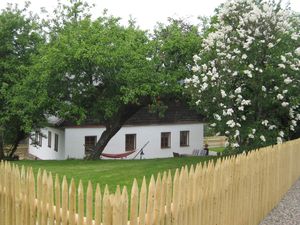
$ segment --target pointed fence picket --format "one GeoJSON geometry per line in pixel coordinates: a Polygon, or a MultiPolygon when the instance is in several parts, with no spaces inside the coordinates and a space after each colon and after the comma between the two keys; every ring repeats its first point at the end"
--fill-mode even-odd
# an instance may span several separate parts
{"type": "Polygon", "coordinates": [[[258,224],[266,215],[280,200],[285,193],[300,176],[300,151],[298,147],[300,143],[300,139],[282,144],[265,148],[236,156],[220,158],[215,162],[211,161],[189,167],[186,166],[176,170],[173,178],[170,171],[157,175],[156,179],[152,175],[147,187],[145,176],[140,188],[136,179],[134,179],[129,197],[125,186],[121,189],[119,185],[114,194],[109,192],[107,184],[102,195],[99,184],[94,188],[90,181],[85,191],[81,180],[76,187],[75,180],[71,179],[69,186],[65,175],[61,182],[57,174],[54,180],[52,174],[44,170],[38,170],[36,179],[31,168],[26,169],[7,162],[0,162],[0,225],[87,225],[208,225],[212,224],[233,225],[249,225],[258,224]]]}

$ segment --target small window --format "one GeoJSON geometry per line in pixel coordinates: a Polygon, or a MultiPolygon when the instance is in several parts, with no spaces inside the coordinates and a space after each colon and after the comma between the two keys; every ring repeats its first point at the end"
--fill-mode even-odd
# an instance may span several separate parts
{"type": "Polygon", "coordinates": [[[39,132],[38,135],[38,144],[41,148],[42,146],[42,139],[43,137],[41,132],[39,132]]]}
{"type": "Polygon", "coordinates": [[[169,132],[162,132],[161,135],[161,148],[170,148],[171,146],[171,133],[169,132]]]}
{"type": "Polygon", "coordinates": [[[180,145],[181,147],[188,146],[189,146],[189,131],[180,131],[180,145]]]}
{"type": "Polygon", "coordinates": [[[48,147],[51,148],[52,136],[52,135],[51,131],[48,131],[48,147]]]}
{"type": "Polygon", "coordinates": [[[54,147],[54,151],[58,152],[56,151],[58,151],[58,146],[59,138],[58,134],[55,134],[55,140],[54,147]]]}
{"type": "Polygon", "coordinates": [[[125,137],[125,151],[132,151],[136,149],[136,134],[126,134],[125,137]]]}
{"type": "Polygon", "coordinates": [[[97,139],[97,136],[85,136],[85,143],[84,147],[85,145],[85,149],[86,153],[88,151],[90,151],[95,147],[97,139]]]}
{"type": "Polygon", "coordinates": [[[39,132],[37,131],[36,130],[34,140],[34,144],[38,145],[39,143],[39,132]]]}

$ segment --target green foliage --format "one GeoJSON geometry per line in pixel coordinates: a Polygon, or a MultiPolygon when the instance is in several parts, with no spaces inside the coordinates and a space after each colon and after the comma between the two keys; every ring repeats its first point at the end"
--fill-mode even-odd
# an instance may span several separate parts
{"type": "Polygon", "coordinates": [[[195,74],[192,78],[186,79],[187,92],[193,97],[192,104],[210,119],[210,125],[217,132],[228,137],[228,151],[234,153],[283,142],[292,138],[300,121],[300,72],[300,41],[300,23],[299,16],[286,9],[282,8],[280,4],[273,1],[238,0],[240,1],[228,1],[218,8],[216,14],[211,20],[211,26],[205,31],[202,47],[194,58],[195,63],[193,69],[195,74]]]}
{"type": "Polygon", "coordinates": [[[25,130],[28,130],[26,124],[33,124],[32,120],[38,121],[38,118],[35,118],[32,112],[36,110],[37,105],[33,105],[30,109],[20,98],[24,93],[19,92],[25,80],[30,73],[30,69],[33,64],[32,57],[37,54],[38,45],[44,41],[40,33],[40,28],[36,18],[33,16],[24,16],[27,12],[27,8],[21,9],[17,7],[7,7],[6,9],[1,11],[0,16],[0,126],[3,130],[5,141],[5,143],[13,144],[17,144],[20,138],[24,137],[25,130]]]}

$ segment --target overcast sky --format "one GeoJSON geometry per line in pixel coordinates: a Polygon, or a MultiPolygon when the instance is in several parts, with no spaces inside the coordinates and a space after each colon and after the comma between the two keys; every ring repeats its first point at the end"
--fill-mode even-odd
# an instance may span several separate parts
{"type": "MultiPolygon", "coordinates": [[[[190,22],[197,23],[197,16],[208,16],[212,15],[215,8],[221,4],[219,3],[225,2],[225,0],[86,0],[87,2],[96,4],[95,8],[92,12],[95,17],[99,16],[104,9],[108,9],[109,14],[123,18],[125,24],[131,14],[136,20],[138,25],[144,29],[152,29],[157,22],[166,22],[168,17],[181,17],[188,18],[190,22]]],[[[45,7],[48,12],[52,12],[58,2],[55,0],[31,0],[31,10],[37,13],[41,7],[45,7]]],[[[25,0],[0,0],[0,7],[1,9],[5,7],[7,3],[17,3],[20,5],[24,5],[25,0]]],[[[294,11],[300,11],[300,0],[289,0],[291,6],[294,11]]],[[[61,0],[61,2],[66,2],[66,0],[61,0]]],[[[288,0],[283,0],[285,4],[288,0]]]]}

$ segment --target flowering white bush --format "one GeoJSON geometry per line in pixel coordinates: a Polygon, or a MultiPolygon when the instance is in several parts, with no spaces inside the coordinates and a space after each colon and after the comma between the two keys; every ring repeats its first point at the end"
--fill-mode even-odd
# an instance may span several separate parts
{"type": "Polygon", "coordinates": [[[210,118],[216,132],[226,135],[229,139],[228,148],[241,150],[254,148],[276,143],[280,143],[288,138],[300,123],[300,105],[299,101],[300,89],[300,25],[299,17],[295,16],[291,11],[272,1],[236,0],[225,3],[218,11],[204,40],[199,54],[194,56],[195,63],[193,70],[195,74],[192,79],[185,79],[186,92],[191,94],[193,101],[202,112],[210,118]]]}

